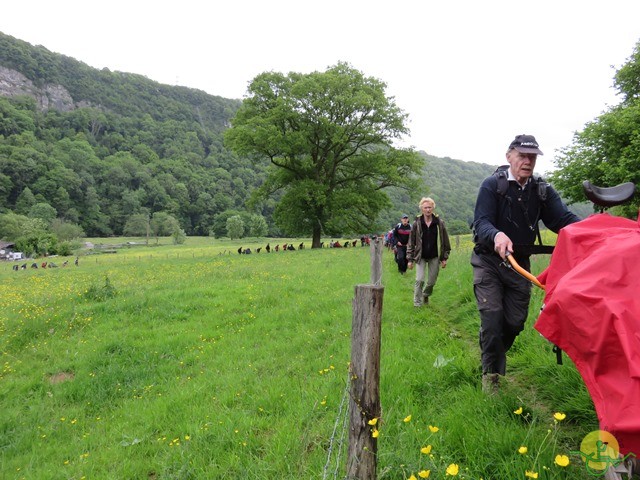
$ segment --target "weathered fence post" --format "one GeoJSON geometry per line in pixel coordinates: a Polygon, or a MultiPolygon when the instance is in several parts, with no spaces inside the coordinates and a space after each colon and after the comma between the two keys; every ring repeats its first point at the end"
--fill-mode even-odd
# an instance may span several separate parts
{"type": "Polygon", "coordinates": [[[371,278],[372,285],[356,285],[353,309],[351,343],[349,425],[349,441],[346,478],[350,480],[375,480],[377,463],[377,438],[373,436],[373,432],[378,429],[376,425],[369,425],[370,420],[379,419],[381,410],[379,393],[380,363],[381,324],[384,288],[380,285],[382,270],[382,240],[372,241],[371,278]]]}

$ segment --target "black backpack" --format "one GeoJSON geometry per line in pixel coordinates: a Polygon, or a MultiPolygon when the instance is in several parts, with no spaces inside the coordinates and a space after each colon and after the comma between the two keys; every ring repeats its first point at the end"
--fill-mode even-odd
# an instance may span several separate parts
{"type": "MultiPolygon", "coordinates": [[[[497,193],[504,197],[508,188],[508,174],[509,164],[497,167],[493,174],[496,178],[498,184],[497,189],[497,193]]],[[[533,179],[538,196],[542,202],[546,201],[547,195],[547,189],[548,183],[541,177],[537,175],[533,175],[533,179]]]]}

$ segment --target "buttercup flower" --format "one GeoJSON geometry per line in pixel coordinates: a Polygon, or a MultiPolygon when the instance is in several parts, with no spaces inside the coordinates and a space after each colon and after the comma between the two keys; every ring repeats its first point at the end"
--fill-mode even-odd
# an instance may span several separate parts
{"type": "Polygon", "coordinates": [[[429,425],[429,430],[433,433],[435,433],[439,431],[439,427],[435,426],[429,425]]]}
{"type": "Polygon", "coordinates": [[[522,446],[518,449],[518,453],[523,454],[523,455],[527,453],[528,452],[528,448],[526,446],[522,446]]]}
{"type": "Polygon", "coordinates": [[[513,412],[513,413],[517,415],[521,415],[523,411],[523,407],[519,407],[518,409],[513,412]]]}
{"type": "Polygon", "coordinates": [[[368,425],[375,426],[377,424],[378,418],[374,418],[368,421],[368,425]]]}
{"type": "Polygon", "coordinates": [[[554,414],[554,419],[557,421],[561,421],[565,419],[566,418],[566,414],[558,412],[557,412],[555,413],[554,414]]]}
{"type": "Polygon", "coordinates": [[[418,475],[421,478],[429,478],[430,474],[430,470],[423,470],[419,472],[418,475]]]}
{"type": "Polygon", "coordinates": [[[374,428],[372,432],[372,437],[374,438],[378,438],[379,436],[379,432],[378,430],[374,428]]]}
{"type": "Polygon", "coordinates": [[[416,479],[415,475],[412,474],[409,478],[408,480],[417,480],[417,477],[416,479]]]}
{"type": "Polygon", "coordinates": [[[454,476],[458,476],[457,475],[459,471],[459,467],[458,465],[453,463],[448,466],[446,470],[446,475],[454,476]]]}
{"type": "Polygon", "coordinates": [[[531,471],[527,470],[526,472],[525,470],[525,476],[529,478],[537,479],[538,477],[538,473],[536,472],[531,471]]]}
{"type": "Polygon", "coordinates": [[[403,421],[406,423],[410,422],[412,417],[411,415],[407,415],[409,416],[405,417],[403,421]]]}
{"type": "Polygon", "coordinates": [[[561,467],[566,467],[569,465],[570,461],[568,456],[564,455],[557,455],[555,458],[555,464],[561,467]]]}
{"type": "Polygon", "coordinates": [[[432,445],[428,445],[424,447],[419,451],[424,454],[430,454],[432,449],[432,445]]]}

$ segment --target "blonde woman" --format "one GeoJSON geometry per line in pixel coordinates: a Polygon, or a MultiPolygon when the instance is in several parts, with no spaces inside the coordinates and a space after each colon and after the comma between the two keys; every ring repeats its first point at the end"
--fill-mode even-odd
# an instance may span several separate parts
{"type": "Polygon", "coordinates": [[[418,307],[429,303],[429,298],[432,294],[441,267],[445,269],[451,248],[449,239],[444,221],[434,213],[436,205],[433,199],[429,197],[423,197],[418,204],[421,212],[414,222],[410,234],[407,249],[408,268],[412,269],[416,264],[416,278],[414,290],[414,306],[418,307]],[[428,279],[425,286],[425,273],[428,279]]]}

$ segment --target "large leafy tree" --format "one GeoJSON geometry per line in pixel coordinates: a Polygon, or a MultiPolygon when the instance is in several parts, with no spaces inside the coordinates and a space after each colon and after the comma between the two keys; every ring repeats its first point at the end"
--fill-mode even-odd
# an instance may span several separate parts
{"type": "MultiPolygon", "coordinates": [[[[640,42],[638,42],[631,57],[627,61],[614,75],[614,84],[621,97],[621,103],[611,108],[596,119],[585,126],[584,130],[575,134],[572,145],[562,150],[556,164],[560,168],[549,177],[569,202],[584,202],[584,194],[582,190],[582,181],[588,180],[597,185],[607,187],[630,181],[638,185],[640,181],[640,42]]],[[[631,216],[637,213],[640,199],[637,193],[635,199],[628,205],[620,209],[619,213],[631,216]]]]}
{"type": "Polygon", "coordinates": [[[321,234],[335,235],[375,230],[377,214],[391,203],[383,188],[396,186],[412,189],[419,185],[417,176],[424,161],[411,149],[394,148],[393,142],[409,132],[405,124],[407,116],[385,92],[386,86],[381,80],[365,76],[345,63],[339,63],[325,71],[307,74],[266,72],[259,75],[249,84],[248,93],[225,135],[226,144],[238,154],[251,156],[258,163],[268,160],[270,164],[267,180],[254,194],[254,200],[263,199],[278,191],[282,193],[274,214],[277,224],[288,234],[312,234],[312,248],[320,247],[321,234]]]}

